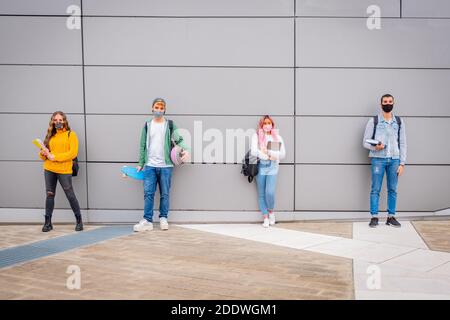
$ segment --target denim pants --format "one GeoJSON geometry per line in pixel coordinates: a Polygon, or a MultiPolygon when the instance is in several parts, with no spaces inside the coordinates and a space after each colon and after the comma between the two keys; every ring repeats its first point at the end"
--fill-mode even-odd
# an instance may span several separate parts
{"type": "Polygon", "coordinates": [[[269,214],[269,209],[271,212],[274,208],[275,200],[275,190],[276,186],[277,174],[265,174],[260,165],[259,172],[256,178],[258,197],[259,208],[263,215],[269,214]]]}
{"type": "Polygon", "coordinates": [[[144,174],[144,217],[147,221],[152,222],[153,220],[154,194],[155,196],[156,188],[157,184],[159,184],[160,198],[160,206],[159,210],[160,214],[159,217],[162,218],[162,217],[167,218],[169,210],[169,199],[173,167],[161,167],[163,168],[149,166],[145,165],[143,170],[144,174]]]}
{"type": "Polygon", "coordinates": [[[398,170],[400,163],[400,159],[384,158],[371,158],[372,182],[370,198],[370,211],[371,215],[377,215],[379,206],[379,195],[381,190],[384,174],[386,171],[387,181],[387,189],[388,195],[387,204],[387,208],[389,215],[395,215],[396,211],[397,190],[398,180],[397,170],[398,170]]]}
{"type": "Polygon", "coordinates": [[[81,216],[79,203],[74,192],[72,184],[72,174],[60,174],[56,173],[46,170],[44,170],[46,192],[45,215],[46,216],[51,218],[54,208],[54,202],[56,189],[58,180],[59,180],[61,186],[64,191],[76,218],[81,216]]]}

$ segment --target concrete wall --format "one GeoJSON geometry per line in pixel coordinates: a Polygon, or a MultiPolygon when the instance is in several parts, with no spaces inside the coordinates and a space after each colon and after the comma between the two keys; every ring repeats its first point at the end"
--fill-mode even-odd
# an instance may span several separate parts
{"type": "MultiPolygon", "coordinates": [[[[41,163],[30,140],[44,136],[50,115],[55,110],[64,110],[80,139],[81,175],[73,181],[83,210],[143,209],[142,187],[136,181],[124,180],[119,173],[120,166],[137,162],[139,132],[155,96],[166,97],[169,116],[177,125],[192,132],[194,121],[201,121],[204,128],[255,128],[257,119],[264,113],[273,115],[286,142],[287,156],[282,164],[277,189],[276,210],[286,212],[334,211],[337,219],[342,212],[368,211],[370,171],[367,153],[360,145],[367,118],[378,112],[380,96],[390,91],[396,97],[395,111],[404,118],[408,137],[408,165],[399,185],[399,211],[427,212],[450,207],[450,4],[445,0],[0,0],[0,208],[43,208],[45,195],[41,163]],[[82,29],[68,30],[66,8],[72,4],[82,7],[82,29]],[[381,9],[381,30],[369,30],[366,25],[368,5],[377,4],[381,9]]],[[[171,205],[174,211],[257,211],[255,184],[248,184],[235,161],[205,163],[202,161],[175,168],[171,205]]],[[[59,188],[56,208],[70,208],[59,188]]],[[[125,211],[117,210],[114,214],[120,217],[125,211]]],[[[385,193],[380,208],[385,209],[385,193]]]]}

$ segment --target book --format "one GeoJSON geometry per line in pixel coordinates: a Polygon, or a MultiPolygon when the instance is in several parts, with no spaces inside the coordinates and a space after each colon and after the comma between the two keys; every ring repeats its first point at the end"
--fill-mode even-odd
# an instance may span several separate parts
{"type": "Polygon", "coordinates": [[[281,146],[281,142],[279,142],[269,141],[267,147],[268,150],[273,151],[280,151],[281,146]]]}
{"type": "Polygon", "coordinates": [[[374,146],[381,144],[381,142],[377,140],[373,139],[366,139],[365,141],[370,144],[374,146]]]}
{"type": "Polygon", "coordinates": [[[37,139],[32,140],[32,143],[40,149],[46,149],[45,145],[43,144],[42,140],[37,138],[37,139]]]}

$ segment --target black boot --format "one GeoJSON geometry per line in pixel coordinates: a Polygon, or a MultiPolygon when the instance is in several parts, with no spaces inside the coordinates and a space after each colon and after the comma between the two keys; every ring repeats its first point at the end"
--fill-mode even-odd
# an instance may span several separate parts
{"type": "Polygon", "coordinates": [[[81,231],[83,230],[83,226],[81,214],[80,216],[76,216],[76,224],[75,231],[81,231]]]}
{"type": "Polygon", "coordinates": [[[52,230],[53,228],[51,221],[51,217],[47,216],[45,216],[45,222],[43,227],[42,228],[42,232],[48,232],[52,230]]]}

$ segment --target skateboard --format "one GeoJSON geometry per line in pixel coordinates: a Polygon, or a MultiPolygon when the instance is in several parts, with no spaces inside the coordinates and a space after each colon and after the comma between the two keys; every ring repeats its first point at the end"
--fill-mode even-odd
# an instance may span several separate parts
{"type": "Polygon", "coordinates": [[[139,173],[135,167],[125,166],[124,165],[121,169],[122,175],[124,178],[129,177],[130,177],[137,180],[143,180],[144,178],[144,174],[143,170],[139,171],[139,173]]]}

